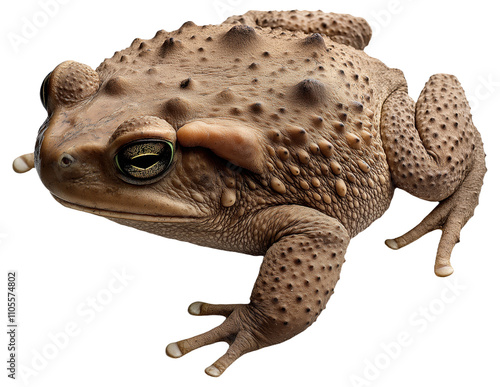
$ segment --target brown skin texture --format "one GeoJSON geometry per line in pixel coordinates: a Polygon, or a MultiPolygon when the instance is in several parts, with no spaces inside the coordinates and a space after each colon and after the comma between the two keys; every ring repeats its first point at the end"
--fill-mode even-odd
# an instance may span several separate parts
{"type": "Polygon", "coordinates": [[[13,167],[21,173],[35,165],[45,185],[59,202],[69,207],[107,217],[115,222],[156,234],[214,248],[265,256],[248,305],[214,305],[194,302],[189,310],[192,315],[225,315],[226,321],[211,331],[167,346],[167,355],[177,358],[199,347],[219,341],[229,342],[229,351],[205,371],[212,376],[218,376],[242,354],[289,339],[313,324],[333,293],[349,241],[386,211],[397,186],[423,199],[441,202],[413,231],[386,243],[392,248],[401,248],[434,229],[443,229],[435,267],[436,275],[451,275],[450,254],[463,226],[473,214],[486,170],[481,137],[472,122],[465,94],[454,76],[433,75],[416,104],[407,96],[407,85],[401,70],[391,69],[361,51],[370,40],[371,30],[363,18],[318,12],[253,12],[229,18],[223,25],[198,27],[190,21],[174,32],[159,31],[152,40],[136,40],[128,48],[105,60],[96,70],[75,62],[64,62],[55,69],[42,85],[42,99],[50,115],[38,134],[34,160],[28,154],[17,159],[13,167]],[[127,174],[128,167],[140,176],[127,174]]]}

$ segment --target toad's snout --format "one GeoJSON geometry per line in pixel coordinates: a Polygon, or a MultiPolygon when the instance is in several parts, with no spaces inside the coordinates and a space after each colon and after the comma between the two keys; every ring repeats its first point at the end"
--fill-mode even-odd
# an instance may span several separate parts
{"type": "Polygon", "coordinates": [[[60,184],[65,182],[83,177],[85,174],[86,163],[81,155],[79,155],[75,149],[66,151],[49,153],[45,152],[41,153],[39,159],[37,159],[37,166],[42,182],[48,187],[54,184],[60,184]]]}

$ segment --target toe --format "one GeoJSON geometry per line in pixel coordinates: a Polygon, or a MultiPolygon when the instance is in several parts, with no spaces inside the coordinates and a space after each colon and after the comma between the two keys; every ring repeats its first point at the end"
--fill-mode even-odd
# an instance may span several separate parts
{"type": "Polygon", "coordinates": [[[180,357],[196,349],[222,341],[227,342],[229,336],[237,334],[233,331],[233,327],[228,326],[228,324],[224,322],[223,324],[207,332],[193,337],[170,344],[167,347],[166,351],[168,356],[175,358],[180,357]]]}
{"type": "Polygon", "coordinates": [[[220,316],[229,317],[235,309],[241,305],[234,304],[212,304],[200,302],[194,302],[189,306],[188,311],[191,315],[200,316],[218,315],[220,316]]]}
{"type": "Polygon", "coordinates": [[[449,265],[445,266],[443,266],[441,267],[435,268],[435,274],[440,277],[445,277],[451,275],[454,271],[454,269],[449,265]]]}
{"type": "Polygon", "coordinates": [[[209,367],[205,369],[205,373],[210,376],[215,377],[219,377],[222,373],[219,369],[212,365],[212,366],[209,367]]]}
{"type": "Polygon", "coordinates": [[[14,160],[13,165],[12,165],[15,172],[19,173],[23,173],[27,172],[33,168],[34,168],[34,155],[35,154],[31,153],[30,154],[26,154],[19,157],[14,160]]]}
{"type": "Polygon", "coordinates": [[[205,371],[208,375],[217,377],[221,375],[226,369],[238,359],[245,354],[252,351],[258,349],[258,345],[256,343],[252,338],[252,335],[247,332],[240,331],[236,337],[234,341],[229,347],[226,353],[210,366],[205,371]]]}
{"type": "Polygon", "coordinates": [[[183,356],[183,354],[180,349],[177,343],[170,343],[166,348],[166,353],[169,357],[174,358],[178,358],[182,356],[183,356]]]}
{"type": "Polygon", "coordinates": [[[394,250],[398,250],[399,248],[399,246],[395,239],[387,239],[385,242],[386,246],[394,250]]]}
{"type": "Polygon", "coordinates": [[[201,314],[201,308],[203,304],[202,302],[194,302],[189,306],[188,311],[189,314],[194,315],[196,316],[201,314]]]}

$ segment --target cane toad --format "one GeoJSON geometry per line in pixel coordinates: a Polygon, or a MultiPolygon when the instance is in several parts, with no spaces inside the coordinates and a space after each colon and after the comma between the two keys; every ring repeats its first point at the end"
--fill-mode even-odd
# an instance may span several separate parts
{"type": "Polygon", "coordinates": [[[137,39],[94,69],[71,60],[58,65],[43,82],[40,97],[49,115],[38,134],[34,153],[15,159],[14,170],[24,172],[35,166],[42,181],[57,201],[68,207],[103,216],[121,224],[163,236],[211,247],[265,257],[248,305],[217,305],[195,302],[188,308],[192,315],[221,315],[227,318],[221,325],[203,335],[169,344],[165,352],[175,358],[213,342],[224,341],[230,344],[228,351],[205,371],[212,376],[219,376],[242,354],[289,339],[311,325],[325,307],[338,280],[349,241],[388,209],[395,187],[439,204],[419,225],[401,237],[385,241],[390,248],[399,249],[435,229],[443,230],[434,270],[438,276],[451,275],[450,255],[462,228],[475,209],[486,170],[482,140],[471,119],[470,107],[456,77],[439,73],[428,80],[416,103],[408,96],[404,74],[363,53],[372,33],[365,20],[347,15],[317,12],[253,12],[230,18],[220,25],[198,26],[189,21],[175,32],[159,31],[151,40],[137,39]]]}

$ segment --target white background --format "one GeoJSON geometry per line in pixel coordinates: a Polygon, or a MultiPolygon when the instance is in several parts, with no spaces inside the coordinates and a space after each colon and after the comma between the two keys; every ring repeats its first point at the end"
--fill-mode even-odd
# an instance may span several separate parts
{"type": "Polygon", "coordinates": [[[0,145],[0,332],[6,331],[6,276],[9,269],[18,270],[18,359],[25,368],[25,380],[10,381],[6,376],[6,334],[0,340],[0,384],[43,386],[171,385],[234,386],[274,385],[299,386],[499,386],[500,343],[498,221],[498,192],[500,75],[498,14],[487,0],[470,2],[413,0],[315,1],[277,0],[137,1],[67,0],[49,15],[38,0],[2,1],[0,13],[2,61],[0,145]],[[390,251],[382,242],[387,238],[398,236],[417,224],[435,206],[398,191],[387,213],[350,243],[344,268],[334,296],[315,325],[286,343],[243,356],[219,380],[206,376],[202,371],[226,351],[227,344],[214,344],[174,361],[164,354],[166,344],[206,331],[221,322],[221,318],[188,316],[187,305],[198,300],[216,303],[246,303],[262,259],[203,248],[142,233],[95,216],[66,209],[53,200],[34,171],[20,176],[10,170],[13,158],[32,151],[37,131],[46,115],[39,100],[39,87],[46,74],[62,61],[72,59],[97,67],[103,59],[128,46],[135,37],[151,38],[158,29],[174,30],[189,19],[200,25],[219,23],[232,14],[240,14],[250,9],[317,9],[366,17],[375,33],[366,53],[404,71],[412,98],[416,98],[431,73],[448,72],[459,77],[474,108],[474,122],[483,135],[489,170],[475,215],[462,232],[462,241],[453,251],[454,274],[448,279],[437,278],[432,271],[440,232],[435,232],[399,251],[390,251]],[[110,299],[104,298],[115,273],[125,271],[131,279],[110,299]],[[40,27],[16,47],[8,38],[21,33],[24,25],[35,20],[40,27]],[[95,315],[89,314],[89,299],[98,295],[108,303],[95,315]],[[65,342],[60,337],[69,323],[78,333],[65,342]],[[394,342],[406,332],[408,345],[397,351],[394,342]],[[50,336],[59,336],[61,349],[53,346],[50,336]],[[393,358],[387,357],[387,346],[393,349],[393,358]]]}

